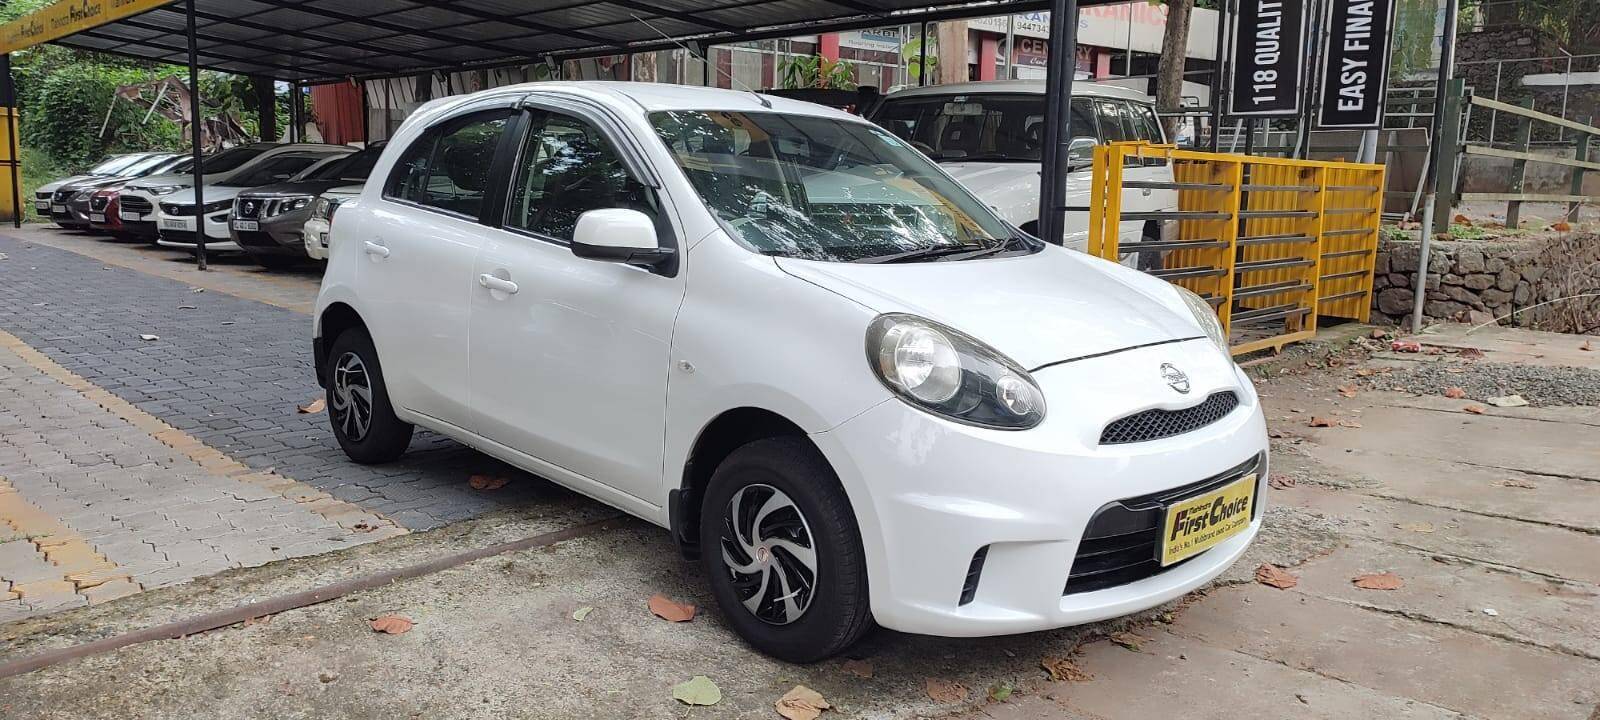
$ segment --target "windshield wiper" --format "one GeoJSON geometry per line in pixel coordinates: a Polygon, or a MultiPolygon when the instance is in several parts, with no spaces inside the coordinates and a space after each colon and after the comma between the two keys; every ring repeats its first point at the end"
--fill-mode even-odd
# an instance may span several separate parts
{"type": "Polygon", "coordinates": [[[958,245],[954,246],[937,246],[922,248],[885,255],[860,258],[850,261],[856,263],[863,263],[880,264],[918,261],[922,260],[969,253],[974,250],[966,246],[958,245]]]}

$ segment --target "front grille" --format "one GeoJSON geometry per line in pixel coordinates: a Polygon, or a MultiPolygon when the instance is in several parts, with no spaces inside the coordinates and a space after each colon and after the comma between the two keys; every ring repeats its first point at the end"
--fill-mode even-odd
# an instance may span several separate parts
{"type": "Polygon", "coordinates": [[[273,239],[271,235],[265,232],[247,231],[240,231],[234,230],[238,243],[242,246],[255,247],[274,248],[279,247],[279,243],[273,239]]]}
{"type": "Polygon", "coordinates": [[[76,190],[57,190],[54,194],[54,201],[63,203],[71,199],[76,194],[76,190]]]}
{"type": "Polygon", "coordinates": [[[136,212],[140,214],[147,214],[153,211],[154,207],[149,199],[134,195],[129,195],[121,198],[121,208],[129,212],[136,212]]]}
{"type": "Polygon", "coordinates": [[[1233,411],[1240,404],[1237,395],[1231,391],[1220,391],[1209,396],[1206,400],[1192,407],[1176,410],[1151,409],[1114,421],[1104,428],[1099,443],[1105,445],[1145,442],[1187,433],[1218,421],[1233,411]]]}
{"type": "Polygon", "coordinates": [[[234,218],[251,219],[258,217],[267,201],[253,198],[242,198],[235,204],[234,218]]]}
{"type": "Polygon", "coordinates": [[[111,198],[102,194],[91,197],[89,204],[91,211],[96,212],[104,212],[108,206],[111,198]]]}
{"type": "MultiPolygon", "coordinates": [[[[1149,578],[1202,556],[1204,552],[1166,567],[1160,566],[1159,547],[1165,506],[1217,489],[1251,472],[1258,472],[1258,493],[1262,459],[1258,456],[1219,475],[1177,488],[1110,503],[1098,510],[1087,524],[1063,591],[1064,595],[1097,591],[1149,578]]],[[[1259,513],[1260,503],[1256,502],[1251,512],[1259,513]]]]}
{"type": "Polygon", "coordinates": [[[36,199],[43,200],[50,200],[52,197],[52,193],[47,191],[36,192],[36,199]]]}

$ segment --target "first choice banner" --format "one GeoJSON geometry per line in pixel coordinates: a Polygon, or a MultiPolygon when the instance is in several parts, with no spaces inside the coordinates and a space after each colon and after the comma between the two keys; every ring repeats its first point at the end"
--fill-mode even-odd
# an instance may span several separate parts
{"type": "Polygon", "coordinates": [[[1241,116],[1294,116],[1300,112],[1301,84],[1305,51],[1305,5],[1303,0],[1240,0],[1234,27],[1232,55],[1232,75],[1229,86],[1229,114],[1241,116]]]}
{"type": "Polygon", "coordinates": [[[61,0],[0,27],[0,54],[7,54],[43,43],[58,39],[120,19],[148,11],[168,4],[174,0],[61,0]]]}
{"type": "Polygon", "coordinates": [[[1318,126],[1328,128],[1377,128],[1381,122],[1383,105],[1385,101],[1395,4],[1392,0],[1333,0],[1328,7],[1328,45],[1321,61],[1318,126]]]}

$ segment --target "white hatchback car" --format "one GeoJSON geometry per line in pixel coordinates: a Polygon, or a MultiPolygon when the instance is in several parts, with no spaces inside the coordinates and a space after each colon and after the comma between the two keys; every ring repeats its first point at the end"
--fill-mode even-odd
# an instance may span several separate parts
{"type": "Polygon", "coordinates": [[[698,557],[731,626],[754,647],[787,661],[816,661],[846,648],[873,622],[901,631],[962,637],[1036,631],[1117,616],[1169,601],[1215,577],[1239,557],[1259,531],[1269,443],[1253,385],[1231,359],[1215,315],[1203,300],[1146,274],[1021,236],[936,166],[891,133],[844,112],[752,93],[657,84],[586,82],[513,86],[429,102],[398,130],[361,193],[338,210],[315,315],[314,354],[337,440],[354,461],[374,464],[398,458],[419,424],[670,530],[687,557],[698,557]]]}

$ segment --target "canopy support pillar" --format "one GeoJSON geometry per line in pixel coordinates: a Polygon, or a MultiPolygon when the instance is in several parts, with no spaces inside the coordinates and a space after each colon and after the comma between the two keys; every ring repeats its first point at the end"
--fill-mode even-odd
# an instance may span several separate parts
{"type": "Polygon", "coordinates": [[[185,0],[185,6],[190,97],[191,136],[193,163],[192,173],[194,189],[195,253],[197,270],[207,271],[204,188],[202,163],[203,147],[203,116],[198,71],[195,0],[185,0]]]}
{"type": "Polygon", "coordinates": [[[1044,152],[1042,157],[1039,232],[1041,239],[1057,245],[1064,245],[1065,230],[1064,213],[1066,181],[1070,168],[1069,150],[1071,142],[1069,124],[1072,89],[1076,68],[1076,34],[1078,23],[1077,0],[1053,0],[1051,11],[1045,117],[1053,121],[1044,123],[1044,152]]]}

